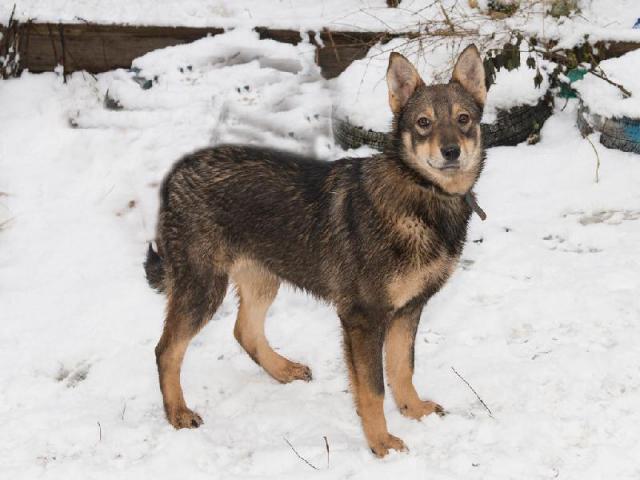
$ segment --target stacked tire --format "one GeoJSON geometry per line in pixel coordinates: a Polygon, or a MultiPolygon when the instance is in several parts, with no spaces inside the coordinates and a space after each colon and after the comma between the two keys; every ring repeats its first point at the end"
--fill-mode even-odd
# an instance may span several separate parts
{"type": "MultiPolygon", "coordinates": [[[[483,140],[485,148],[489,148],[497,146],[514,146],[529,139],[533,135],[537,134],[546,120],[551,116],[553,109],[553,101],[551,96],[547,94],[535,105],[527,105],[515,106],[508,110],[498,110],[495,121],[491,123],[485,123],[481,124],[483,140]]],[[[332,128],[335,141],[344,149],[354,149],[365,145],[381,151],[389,140],[390,133],[381,132],[363,128],[353,124],[346,118],[340,116],[334,111],[332,122],[332,128]]]]}
{"type": "Polygon", "coordinates": [[[600,142],[604,147],[640,154],[640,119],[633,119],[628,117],[616,118],[607,118],[595,114],[591,114],[587,106],[581,101],[578,111],[577,123],[580,130],[583,135],[587,135],[597,131],[601,133],[600,138],[600,142]]]}

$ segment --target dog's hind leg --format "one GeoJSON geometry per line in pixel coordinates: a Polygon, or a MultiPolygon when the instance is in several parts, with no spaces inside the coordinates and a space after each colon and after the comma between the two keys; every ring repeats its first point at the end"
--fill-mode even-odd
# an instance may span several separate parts
{"type": "Polygon", "coordinates": [[[234,331],[234,336],[240,344],[254,361],[260,365],[274,378],[280,382],[287,383],[296,380],[310,381],[312,377],[311,371],[307,366],[293,362],[275,352],[269,344],[265,334],[265,320],[267,311],[276,296],[280,282],[278,278],[260,265],[254,262],[244,260],[237,263],[232,270],[231,276],[236,285],[239,297],[239,309],[234,331]]]}
{"type": "Polygon", "coordinates": [[[386,336],[385,346],[386,356],[386,367],[387,375],[396,404],[403,415],[412,418],[417,419],[435,412],[440,415],[444,414],[442,407],[434,402],[420,399],[413,384],[415,339],[422,307],[398,314],[393,318],[386,336]]]}
{"type": "Polygon", "coordinates": [[[211,318],[223,300],[228,283],[227,274],[216,274],[212,271],[196,273],[194,269],[178,277],[171,282],[167,292],[168,300],[166,319],[162,336],[155,350],[164,407],[168,421],[176,428],[196,428],[202,424],[202,418],[186,406],[180,381],[181,366],[189,342],[196,334],[211,318]]]}

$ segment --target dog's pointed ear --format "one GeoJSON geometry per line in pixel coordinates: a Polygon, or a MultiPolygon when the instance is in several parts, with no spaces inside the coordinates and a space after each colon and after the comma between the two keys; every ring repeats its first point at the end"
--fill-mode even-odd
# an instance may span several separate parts
{"type": "Polygon", "coordinates": [[[398,113],[406,104],[408,100],[418,87],[424,83],[414,66],[402,55],[396,52],[392,52],[389,59],[389,63],[386,76],[389,94],[389,103],[393,113],[398,113]]]}
{"type": "Polygon", "coordinates": [[[485,82],[485,72],[483,63],[476,45],[471,44],[461,53],[453,70],[451,82],[459,83],[464,89],[468,91],[480,106],[484,106],[486,101],[487,93],[485,82]]]}

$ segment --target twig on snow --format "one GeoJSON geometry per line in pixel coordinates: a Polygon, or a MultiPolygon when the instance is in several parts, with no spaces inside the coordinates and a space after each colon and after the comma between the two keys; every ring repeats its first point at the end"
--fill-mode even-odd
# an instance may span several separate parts
{"type": "Polygon", "coordinates": [[[588,135],[583,135],[583,139],[584,137],[590,144],[596,156],[596,162],[595,179],[595,183],[599,183],[599,177],[600,159],[599,154],[595,146],[591,140],[588,135]]]}
{"type": "Polygon", "coordinates": [[[327,469],[329,468],[330,464],[330,450],[327,438],[328,437],[324,436],[323,437],[325,444],[327,456],[327,469]]]}
{"type": "Polygon", "coordinates": [[[452,365],[451,367],[452,371],[463,381],[476,396],[481,403],[487,411],[489,414],[490,418],[495,418],[491,410],[476,391],[462,375],[456,371],[456,370],[452,365]]]}
{"type": "Polygon", "coordinates": [[[308,461],[308,460],[301,456],[285,436],[283,438],[298,458],[305,462],[307,465],[315,470],[319,469],[308,461]]]}
{"type": "Polygon", "coordinates": [[[101,443],[102,437],[102,430],[100,422],[98,420],[97,424],[99,428],[99,440],[101,443]]]}
{"type": "Polygon", "coordinates": [[[623,96],[623,98],[629,98],[632,96],[631,92],[622,85],[608,78],[608,77],[600,67],[598,71],[596,68],[592,68],[587,72],[606,82],[619,89],[623,96]]]}

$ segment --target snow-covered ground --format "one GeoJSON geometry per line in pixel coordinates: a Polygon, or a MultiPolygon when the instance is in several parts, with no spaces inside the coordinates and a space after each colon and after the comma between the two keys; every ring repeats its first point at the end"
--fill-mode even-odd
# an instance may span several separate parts
{"type": "Polygon", "coordinates": [[[206,424],[196,430],[176,431],[164,420],[153,351],[162,327],[164,298],[147,287],[141,265],[154,229],[159,181],[175,159],[184,153],[213,142],[249,141],[311,152],[330,159],[342,154],[329,141],[330,91],[311,62],[305,44],[295,47],[257,41],[249,32],[235,32],[197,44],[150,55],[135,62],[142,77],[159,77],[150,90],[142,90],[127,71],[98,75],[75,73],[65,85],[54,72],[0,81],[0,479],[303,478],[560,479],[640,479],[640,188],[640,156],[605,149],[591,136],[600,158],[599,182],[595,183],[596,155],[575,127],[575,101],[546,121],[540,144],[491,149],[476,193],[489,218],[483,223],[474,216],[459,270],[425,309],[418,335],[415,382],[420,393],[446,406],[450,414],[417,422],[402,417],[388,398],[385,407],[390,431],[404,439],[411,451],[376,460],[368,450],[349,394],[340,345],[340,326],[334,310],[300,293],[283,288],[269,314],[267,331],[273,345],[291,358],[308,364],[314,371],[313,382],[279,385],[254,364],[233,339],[235,296],[230,292],[215,318],[191,344],[182,372],[187,403],[201,414],[206,424]],[[492,418],[451,367],[466,378],[494,413],[492,418]],[[102,105],[106,90],[124,109],[107,111],[102,105]],[[318,470],[299,460],[287,441],[318,470]],[[226,55],[225,45],[236,45],[239,55],[226,55]],[[323,436],[331,447],[328,459],[323,436]]]}
{"type": "MultiPolygon", "coordinates": [[[[417,29],[435,18],[444,21],[442,7],[455,19],[458,13],[471,15],[470,28],[493,28],[477,16],[478,10],[470,7],[468,0],[403,0],[398,8],[387,8],[385,0],[161,0],[3,0],[0,4],[0,23],[9,17],[15,4],[15,17],[23,21],[83,23],[87,22],[144,25],[197,26],[229,28],[259,26],[299,30],[320,30],[326,27],[344,31],[395,31],[404,32],[417,29]]],[[[561,38],[565,46],[580,42],[587,33],[592,38],[640,40],[640,31],[631,29],[640,14],[640,6],[637,0],[578,0],[580,12],[569,19],[554,20],[541,14],[548,9],[550,1],[523,0],[522,4],[534,4],[535,8],[523,9],[508,22],[548,38],[561,38]]],[[[478,0],[479,5],[487,5],[488,0],[478,0]]]]}

